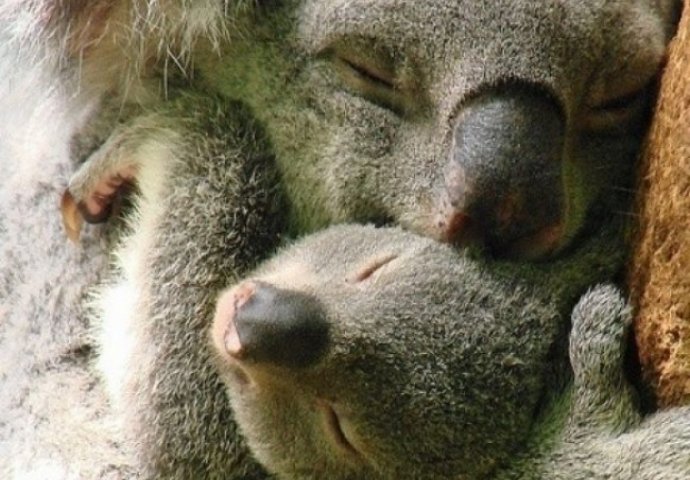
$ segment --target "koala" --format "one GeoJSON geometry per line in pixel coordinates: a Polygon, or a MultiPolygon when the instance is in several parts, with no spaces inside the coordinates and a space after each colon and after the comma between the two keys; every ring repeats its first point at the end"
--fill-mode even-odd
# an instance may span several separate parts
{"type": "Polygon", "coordinates": [[[199,81],[230,96],[242,97],[253,107],[272,140],[291,204],[291,221],[297,231],[312,231],[331,223],[349,221],[399,224],[408,230],[456,244],[479,242],[496,255],[514,258],[540,258],[560,252],[575,240],[578,233],[597,224],[596,208],[611,212],[612,189],[627,177],[642,133],[644,105],[675,21],[677,2],[494,2],[401,1],[301,1],[286,27],[283,14],[265,11],[266,20],[257,22],[260,33],[227,43],[226,57],[233,60],[219,65],[213,55],[198,55],[199,81]]]}
{"type": "MultiPolygon", "coordinates": [[[[235,447],[234,423],[207,420],[232,417],[204,340],[213,307],[208,300],[173,292],[154,305],[152,290],[200,285],[215,285],[202,293],[211,297],[254,261],[270,253],[272,242],[259,241],[244,221],[284,220],[284,225],[264,231],[300,236],[339,222],[390,224],[458,246],[478,245],[498,257],[529,259],[572,255],[587,238],[609,231],[615,244],[619,231],[605,225],[625,207],[625,186],[645,121],[645,107],[677,14],[677,2],[473,2],[341,2],[337,1],[233,2],[98,2],[22,0],[2,6],[3,31],[14,38],[29,38],[38,62],[44,62],[74,94],[74,103],[93,109],[95,117],[74,129],[75,174],[64,205],[75,204],[88,221],[104,220],[120,188],[135,180],[140,190],[120,248],[112,285],[101,298],[101,368],[116,409],[121,409],[144,476],[163,478],[211,477],[232,471],[244,479],[257,469],[242,446],[235,447]],[[234,144],[235,128],[226,124],[225,107],[207,107],[207,98],[244,104],[239,120],[250,118],[266,138],[266,151],[275,161],[285,208],[262,215],[267,207],[247,204],[254,195],[238,195],[234,167],[211,161],[201,132],[212,131],[214,160],[223,149],[244,155],[244,143],[234,144]],[[203,218],[219,218],[209,206],[232,206],[219,244],[208,246],[203,218]],[[219,194],[191,187],[200,177],[187,169],[206,169],[218,164],[219,194]],[[176,107],[176,92],[183,90],[199,101],[176,107]],[[121,350],[110,340],[120,333],[133,342],[121,350]],[[182,266],[203,268],[188,282],[182,266]],[[222,276],[210,273],[224,264],[222,276]],[[189,303],[170,304],[170,297],[189,303]]],[[[573,282],[573,288],[611,277],[612,269],[595,267],[573,282]]]]}
{"type": "MultiPolygon", "coordinates": [[[[123,102],[154,103],[165,97],[168,81],[190,84],[247,103],[270,138],[289,200],[289,230],[298,235],[344,221],[394,223],[421,234],[459,245],[478,243],[497,255],[515,258],[543,258],[561,252],[602,220],[598,213],[619,209],[614,200],[628,187],[631,166],[645,126],[646,111],[667,42],[673,32],[681,2],[674,0],[531,2],[382,1],[290,0],[279,2],[243,2],[128,1],[102,2],[20,0],[2,8],[14,37],[39,39],[27,43],[44,56],[61,58],[86,96],[113,95],[123,102]]],[[[98,203],[103,182],[95,182],[77,195],[77,204],[98,203]]],[[[104,206],[84,208],[100,220],[104,206]]]]}
{"type": "Polygon", "coordinates": [[[624,355],[631,314],[617,287],[600,285],[582,297],[573,311],[569,353],[574,378],[566,389],[554,388],[559,375],[550,366],[550,349],[559,335],[564,299],[572,293],[564,267],[529,272],[517,265],[488,264],[424,238],[396,229],[349,225],[334,227],[306,238],[284,250],[218,298],[210,337],[237,421],[257,459],[278,478],[381,479],[637,479],[680,479],[689,476],[690,409],[682,408],[642,418],[624,373],[624,355]],[[544,287],[550,282],[562,286],[560,298],[544,287]]]}
{"type": "MultiPolygon", "coordinates": [[[[287,292],[284,303],[257,329],[256,346],[242,345],[246,335],[239,326],[233,354],[275,363],[286,384],[273,398],[227,398],[221,377],[227,379],[228,369],[215,370],[219,357],[208,338],[211,329],[226,342],[227,318],[251,293],[251,286],[224,293],[263,252],[267,257],[279,226],[256,227],[280,217],[271,184],[282,186],[280,178],[262,177],[272,164],[250,160],[263,151],[259,133],[236,135],[251,124],[239,106],[232,106],[216,136],[226,140],[210,152],[184,154],[186,142],[205,145],[208,137],[191,129],[198,119],[176,126],[183,129],[179,160],[165,168],[167,155],[151,155],[149,147],[140,146],[150,161],[141,162],[139,190],[128,230],[117,249],[118,267],[97,300],[99,367],[116,412],[121,414],[132,454],[143,478],[264,478],[271,473],[287,478],[391,478],[445,478],[455,474],[477,479],[490,474],[519,449],[548,383],[563,376],[561,348],[567,326],[564,316],[582,291],[599,278],[610,278],[621,264],[620,222],[612,221],[606,229],[562,260],[535,265],[496,261],[495,267],[445,244],[401,230],[369,227],[343,227],[308,237],[295,248],[301,254],[283,254],[256,276],[255,285],[265,285],[268,298],[281,297],[286,286],[316,295],[317,290],[333,291],[317,298],[287,292]],[[339,463],[343,451],[357,456],[357,440],[348,440],[342,408],[361,409],[381,418],[358,434],[371,439],[375,464],[339,463]],[[318,397],[322,419],[340,444],[327,446],[308,413],[309,399],[288,385],[293,366],[306,381],[312,366],[327,362],[304,387],[306,393],[319,389],[319,377],[335,390],[318,397]],[[287,400],[286,411],[260,413],[264,422],[285,430],[256,433],[246,427],[249,403],[258,406],[287,400]],[[390,275],[388,306],[377,293],[358,306],[355,293],[373,282],[382,283],[385,270],[409,262],[409,266],[390,275]],[[386,390],[402,380],[409,388],[382,402],[386,390]],[[285,263],[290,257],[282,284],[269,273],[285,263]],[[451,414],[457,414],[463,428],[447,428],[451,414]],[[338,309],[325,314],[324,298],[330,298],[338,309]],[[417,453],[407,444],[391,440],[414,437],[417,453]],[[307,443],[284,441],[306,434],[307,443]],[[236,172],[249,159],[249,167],[242,176],[236,172]],[[260,331],[279,335],[262,341],[260,331]],[[352,309],[348,322],[340,309],[352,309]],[[281,443],[286,450],[271,454],[281,443]],[[366,385],[361,391],[347,386],[366,385]]],[[[183,98],[179,111],[189,111],[190,103],[183,98]]],[[[153,140],[154,149],[167,143],[153,140]]]]}

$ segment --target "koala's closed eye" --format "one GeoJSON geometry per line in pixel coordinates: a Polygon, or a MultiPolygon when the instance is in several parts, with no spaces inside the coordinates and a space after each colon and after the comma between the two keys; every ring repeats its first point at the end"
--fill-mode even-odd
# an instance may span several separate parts
{"type": "Polygon", "coordinates": [[[385,254],[371,259],[364,265],[360,267],[354,272],[348,275],[346,279],[347,283],[359,283],[373,278],[374,274],[387,264],[398,258],[398,254],[385,254]]]}
{"type": "Polygon", "coordinates": [[[631,123],[639,121],[648,105],[650,98],[651,85],[647,84],[642,87],[631,92],[626,92],[604,99],[589,107],[586,114],[584,125],[587,129],[596,131],[621,130],[631,123]]]}
{"type": "Polygon", "coordinates": [[[329,47],[322,52],[332,63],[337,74],[344,85],[350,92],[399,115],[403,115],[416,110],[416,105],[419,101],[417,82],[409,73],[409,68],[400,68],[405,60],[401,54],[386,49],[363,46],[359,42],[352,44],[345,41],[340,41],[329,47]],[[401,71],[407,72],[402,75],[401,71]]]}

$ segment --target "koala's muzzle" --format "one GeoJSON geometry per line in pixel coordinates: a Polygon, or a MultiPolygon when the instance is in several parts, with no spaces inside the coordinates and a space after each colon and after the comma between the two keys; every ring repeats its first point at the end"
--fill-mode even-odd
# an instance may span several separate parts
{"type": "Polygon", "coordinates": [[[556,102],[545,93],[522,86],[511,86],[487,91],[469,101],[460,111],[453,134],[453,147],[450,160],[445,173],[445,186],[439,205],[439,214],[436,224],[443,240],[463,244],[469,241],[481,241],[499,255],[518,257],[537,257],[553,252],[563,240],[566,203],[562,174],[565,128],[564,116],[556,102]]]}
{"type": "Polygon", "coordinates": [[[316,362],[326,350],[329,342],[329,327],[323,307],[315,297],[305,293],[277,288],[264,282],[248,281],[240,284],[222,295],[217,305],[213,329],[214,342],[221,352],[238,360],[256,363],[267,363],[284,367],[306,367],[316,362]]]}

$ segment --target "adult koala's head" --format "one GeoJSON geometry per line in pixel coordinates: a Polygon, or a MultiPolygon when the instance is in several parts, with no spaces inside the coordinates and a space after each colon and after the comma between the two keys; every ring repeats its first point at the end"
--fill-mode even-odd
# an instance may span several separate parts
{"type": "Polygon", "coordinates": [[[222,378],[226,383],[236,419],[258,461],[280,478],[347,479],[483,478],[523,445],[554,364],[552,347],[565,336],[565,312],[584,287],[613,270],[619,256],[605,250],[600,237],[567,260],[537,266],[477,261],[438,242],[397,229],[341,225],[313,235],[278,254],[245,281],[221,294],[211,332],[222,378]]]}
{"type": "Polygon", "coordinates": [[[339,221],[393,222],[418,233],[456,243],[478,240],[500,255],[522,258],[544,256],[561,250],[581,231],[595,204],[608,211],[626,183],[644,125],[646,108],[680,2],[673,0],[520,0],[304,0],[269,3],[253,14],[224,47],[223,56],[210,52],[197,60],[201,78],[215,89],[248,102],[265,125],[274,144],[291,202],[293,227],[303,233],[339,221]]]}

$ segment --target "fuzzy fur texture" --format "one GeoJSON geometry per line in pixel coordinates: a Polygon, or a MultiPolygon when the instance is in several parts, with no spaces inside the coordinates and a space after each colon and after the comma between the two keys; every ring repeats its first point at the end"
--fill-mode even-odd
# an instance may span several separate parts
{"type": "MultiPolygon", "coordinates": [[[[250,356],[243,360],[219,362],[237,419],[255,456],[278,478],[331,479],[469,479],[492,478],[530,438],[534,412],[540,412],[544,395],[554,394],[567,374],[554,347],[563,339],[565,319],[574,299],[602,270],[591,268],[613,252],[607,235],[598,238],[568,260],[540,267],[479,261],[436,242],[395,229],[343,226],[312,235],[282,252],[249,277],[253,282],[314,297],[323,307],[330,332],[326,353],[307,367],[293,367],[281,363],[256,361],[250,356]],[[339,413],[340,424],[357,451],[356,455],[340,447],[319,405],[326,403],[339,413]],[[364,278],[357,274],[379,264],[382,257],[392,259],[364,278]]],[[[608,268],[615,266],[615,258],[608,256],[608,268]]],[[[621,376],[618,362],[610,370],[621,376]]],[[[583,343],[576,348],[597,348],[583,343]]]]}
{"type": "Polygon", "coordinates": [[[629,275],[631,287],[631,298],[638,310],[635,325],[635,333],[646,381],[650,383],[660,406],[687,404],[690,400],[690,293],[690,280],[687,271],[690,261],[690,235],[687,228],[690,223],[690,176],[687,169],[690,156],[690,49],[690,6],[686,0],[685,9],[677,34],[670,47],[668,63],[662,77],[660,93],[652,127],[639,172],[639,189],[637,206],[638,222],[629,275]]]}
{"type": "Polygon", "coordinates": [[[17,63],[12,43],[0,41],[0,68],[4,73],[0,82],[0,167],[4,173],[0,186],[0,369],[0,476],[9,479],[56,479],[61,480],[89,478],[120,479],[128,470],[126,457],[116,441],[117,424],[109,409],[106,395],[93,368],[94,354],[84,302],[88,291],[108,270],[102,229],[89,228],[78,247],[65,240],[59,216],[59,200],[75,167],[68,153],[69,133],[81,120],[62,85],[25,63],[17,63]]]}
{"type": "Polygon", "coordinates": [[[116,253],[119,265],[98,303],[102,324],[98,326],[99,366],[117,414],[121,416],[130,450],[143,478],[255,478],[260,470],[247,452],[231,420],[232,414],[212,367],[207,342],[208,315],[219,290],[272,250],[282,230],[281,197],[267,144],[245,109],[238,105],[185,93],[166,111],[153,113],[145,122],[137,118],[122,133],[133,137],[131,154],[142,156],[136,212],[129,220],[129,230],[116,253]]]}
{"type": "Polygon", "coordinates": [[[678,1],[589,2],[476,2],[469,4],[428,0],[424,2],[345,2],[333,1],[235,2],[135,1],[95,2],[80,10],[78,1],[18,0],[6,6],[9,31],[46,63],[65,57],[61,76],[71,76],[85,98],[113,95],[124,103],[154,104],[166,96],[170,83],[190,83],[247,103],[268,132],[290,200],[290,229],[299,234],[342,221],[396,222],[413,231],[436,238],[462,240],[478,236],[501,254],[539,258],[565,249],[589,224],[593,210],[610,208],[611,189],[628,189],[631,166],[645,123],[650,86],[663,58],[664,47],[672,32],[678,1]],[[476,98],[493,99],[501,93],[511,98],[526,89],[544,100],[535,111],[534,131],[524,127],[512,140],[509,133],[520,118],[486,113],[479,116],[479,130],[472,128],[470,155],[456,155],[464,143],[456,139],[468,106],[476,98]],[[524,153],[519,147],[532,138],[557,138],[524,153]],[[461,215],[469,215],[476,232],[456,229],[461,215]],[[542,210],[542,197],[555,206],[548,216],[542,210]],[[554,150],[553,158],[537,159],[537,152],[554,150]],[[96,39],[81,40],[84,28],[96,39]],[[555,108],[556,122],[545,113],[555,108]],[[528,194],[533,186],[544,196],[528,194]]]}
{"type": "Polygon", "coordinates": [[[636,480],[658,479],[679,480],[689,477],[690,467],[687,458],[687,446],[690,441],[690,408],[678,408],[645,416],[638,410],[636,397],[626,379],[623,367],[632,313],[618,290],[609,286],[600,286],[587,293],[574,309],[572,317],[573,329],[570,336],[570,358],[574,374],[573,384],[563,396],[555,401],[535,424],[526,454],[495,478],[504,479],[601,480],[605,479],[636,480]]]}
{"type": "Polygon", "coordinates": [[[194,1],[184,0],[85,1],[81,0],[11,0],[0,6],[0,22],[4,32],[19,43],[27,59],[75,78],[82,96],[99,96],[105,92],[119,96],[124,101],[146,102],[157,96],[162,87],[158,82],[148,86],[146,80],[159,73],[164,77],[177,72],[190,70],[191,54],[199,37],[215,46],[225,37],[233,16],[250,8],[244,0],[233,1],[213,0],[194,1]]]}
{"type": "MultiPolygon", "coordinates": [[[[266,128],[274,147],[291,205],[291,224],[297,232],[312,231],[334,222],[351,221],[395,222],[422,235],[442,237],[438,220],[446,217],[446,194],[457,166],[453,159],[455,130],[464,105],[471,99],[501,86],[525,85],[550,94],[557,102],[565,119],[564,142],[558,173],[537,169],[527,157],[520,157],[520,174],[534,183],[560,177],[567,206],[559,246],[572,242],[594,209],[606,210],[615,190],[625,189],[644,123],[645,86],[653,77],[663,57],[664,46],[673,29],[673,2],[636,2],[632,10],[627,2],[558,2],[552,4],[477,2],[462,5],[452,2],[337,2],[307,1],[282,8],[299,12],[294,24],[285,21],[284,11],[266,11],[247,25],[248,33],[220,47],[228,62],[217,62],[217,55],[200,50],[197,62],[200,82],[209,88],[246,101],[266,128]],[[360,78],[365,75],[341,65],[346,61],[388,71],[401,93],[390,99],[360,78]],[[605,106],[625,92],[639,94],[634,105],[614,113],[605,106]]],[[[506,187],[498,196],[517,188],[508,179],[517,177],[515,157],[498,162],[499,152],[486,153],[487,174],[506,187]]],[[[478,150],[503,142],[499,134],[485,137],[478,150]]]]}
{"type": "MultiPolygon", "coordinates": [[[[678,408],[645,417],[638,409],[634,391],[626,379],[624,361],[632,314],[617,287],[597,286],[582,297],[573,310],[568,354],[574,378],[564,389],[555,379],[568,377],[547,355],[562,320],[557,313],[563,298],[549,296],[541,285],[563,285],[562,293],[574,291],[567,262],[535,270],[508,265],[479,263],[446,247],[397,230],[342,225],[307,238],[279,254],[249,277],[255,283],[308,294],[321,302],[331,329],[327,353],[304,369],[246,358],[233,360],[221,350],[218,362],[241,428],[258,459],[279,478],[527,479],[590,480],[680,480],[690,475],[687,452],[690,441],[690,409],[678,408]],[[341,430],[357,451],[354,456],[323,419],[323,402],[337,410],[341,430]],[[351,280],[382,258],[394,258],[362,281],[351,280]]],[[[595,242],[570,260],[580,268],[603,246],[595,242]]]]}
{"type": "MultiPolygon", "coordinates": [[[[561,173],[546,180],[561,182],[570,205],[561,246],[576,242],[561,262],[521,267],[497,264],[499,278],[522,285],[516,293],[508,288],[505,297],[492,297],[483,282],[496,286],[481,275],[473,277],[471,291],[482,293],[499,320],[495,325],[471,310],[473,321],[482,328],[499,328],[495,340],[529,356],[527,363],[492,359],[490,370],[512,396],[496,396],[481,363],[461,362],[479,381],[451,411],[469,415],[468,426],[477,442],[454,443],[460,434],[436,415],[426,430],[411,418],[408,439],[423,445],[386,443],[400,438],[379,423],[371,422],[373,438],[381,439],[382,459],[371,472],[374,477],[401,471],[396,459],[410,468],[400,474],[480,476],[508,463],[531,432],[530,412],[544,405],[539,399],[548,378],[566,375],[561,362],[547,369],[546,355],[563,358],[568,310],[588,285],[610,278],[621,263],[619,217],[614,213],[624,206],[614,185],[625,186],[644,122],[645,86],[662,61],[662,49],[672,30],[674,2],[548,2],[548,8],[530,2],[478,2],[471,8],[446,2],[284,2],[266,9],[223,16],[228,32],[222,39],[187,26],[196,10],[176,10],[180,2],[93,2],[95,17],[61,15],[72,10],[43,10],[52,3],[23,0],[6,4],[32,21],[2,22],[2,35],[13,38],[2,58],[9,72],[14,64],[37,64],[32,80],[48,77],[35,88],[47,92],[60,114],[43,147],[56,159],[38,153],[18,163],[4,138],[18,138],[18,151],[25,150],[27,135],[41,130],[35,125],[2,124],[26,131],[3,138],[2,166],[11,174],[0,189],[8,213],[0,217],[3,242],[3,343],[2,379],[12,393],[1,421],[8,478],[30,478],[21,466],[44,455],[51,456],[50,433],[74,427],[75,439],[89,438],[58,402],[46,413],[42,389],[31,389],[35,371],[64,386],[64,392],[84,392],[84,385],[94,385],[83,405],[94,405],[88,416],[103,435],[90,440],[94,448],[67,441],[59,446],[67,450],[48,458],[69,477],[106,475],[114,458],[115,474],[127,477],[131,465],[142,478],[263,478],[264,474],[240,436],[213,362],[207,335],[218,292],[231,284],[261,257],[271,253],[277,234],[285,231],[303,234],[340,221],[396,223],[429,237],[438,237],[435,219],[448,181],[444,170],[455,168],[453,135],[460,107],[473,95],[515,82],[548,92],[561,108],[565,125],[561,173]],[[89,229],[83,249],[67,254],[53,201],[91,150],[125,135],[130,157],[140,157],[139,193],[101,301],[100,335],[94,342],[83,314],[83,291],[103,277],[107,256],[98,229],[89,229]],[[395,81],[408,88],[380,95],[341,59],[363,51],[378,68],[394,59],[395,81]],[[133,117],[114,115],[121,127],[93,133],[84,118],[111,118],[104,105],[143,108],[133,117]],[[534,342],[502,337],[514,308],[518,317],[526,308],[526,334],[534,342]],[[606,106],[632,91],[640,91],[639,104],[611,120],[606,106]],[[165,60],[192,49],[194,63],[178,69],[191,75],[172,75],[165,60]],[[494,416],[472,412],[487,401],[504,413],[496,417],[496,451],[486,431],[494,416]],[[94,381],[89,347],[97,342],[105,387],[94,381]],[[276,202],[274,172],[266,158],[275,156],[281,188],[285,188],[287,206],[276,202]],[[15,173],[40,168],[43,181],[12,182],[15,173]],[[36,24],[49,42],[25,47],[36,24]],[[69,453],[74,448],[97,459],[74,464],[69,453]],[[116,417],[115,440],[99,426],[116,417]],[[453,441],[453,460],[444,465],[446,440],[453,441]],[[506,372],[516,368],[526,397],[506,372]],[[107,388],[113,410],[103,408],[103,392],[107,388]],[[33,248],[39,229],[49,241],[33,248]],[[94,138],[80,146],[71,135],[94,138]],[[141,19],[173,18],[138,26],[141,19]],[[465,464],[474,454],[483,461],[474,466],[465,464]],[[141,14],[138,5],[153,8],[153,15],[141,14]],[[17,425],[33,425],[23,438],[17,425]],[[48,11],[48,23],[31,23],[48,11]],[[106,8],[105,23],[100,23],[99,6],[106,8]],[[593,222],[584,221],[590,213],[599,213],[593,222]]],[[[394,339],[381,371],[394,375],[380,386],[396,397],[401,376],[411,371],[423,386],[401,399],[429,402],[430,409],[440,407],[425,395],[427,379],[444,378],[446,367],[428,353],[439,336],[429,336],[415,358],[428,367],[417,371],[411,359],[405,360],[406,344],[415,340],[413,332],[394,339]],[[402,355],[399,376],[394,369],[396,355],[402,355]]],[[[313,455],[300,441],[295,460],[280,451],[263,453],[253,440],[257,456],[268,467],[288,477],[310,475],[299,469],[303,457],[313,455]]],[[[353,379],[353,406],[363,408],[362,417],[382,410],[368,393],[374,381],[364,376],[353,379]]],[[[318,468],[327,475],[347,477],[353,472],[336,460],[320,462],[318,468]]],[[[510,178],[513,162],[486,163],[498,179],[510,178]]],[[[30,110],[38,121],[49,117],[44,111],[18,101],[18,117],[30,110]]],[[[473,270],[475,262],[431,266],[473,270]]],[[[389,323],[379,333],[398,334],[389,323]]],[[[497,345],[476,340],[477,349],[497,345]]],[[[536,182],[541,171],[526,168],[536,182]]],[[[213,25],[212,14],[198,25],[213,25]]],[[[17,83],[6,84],[16,96],[17,83]]]]}

